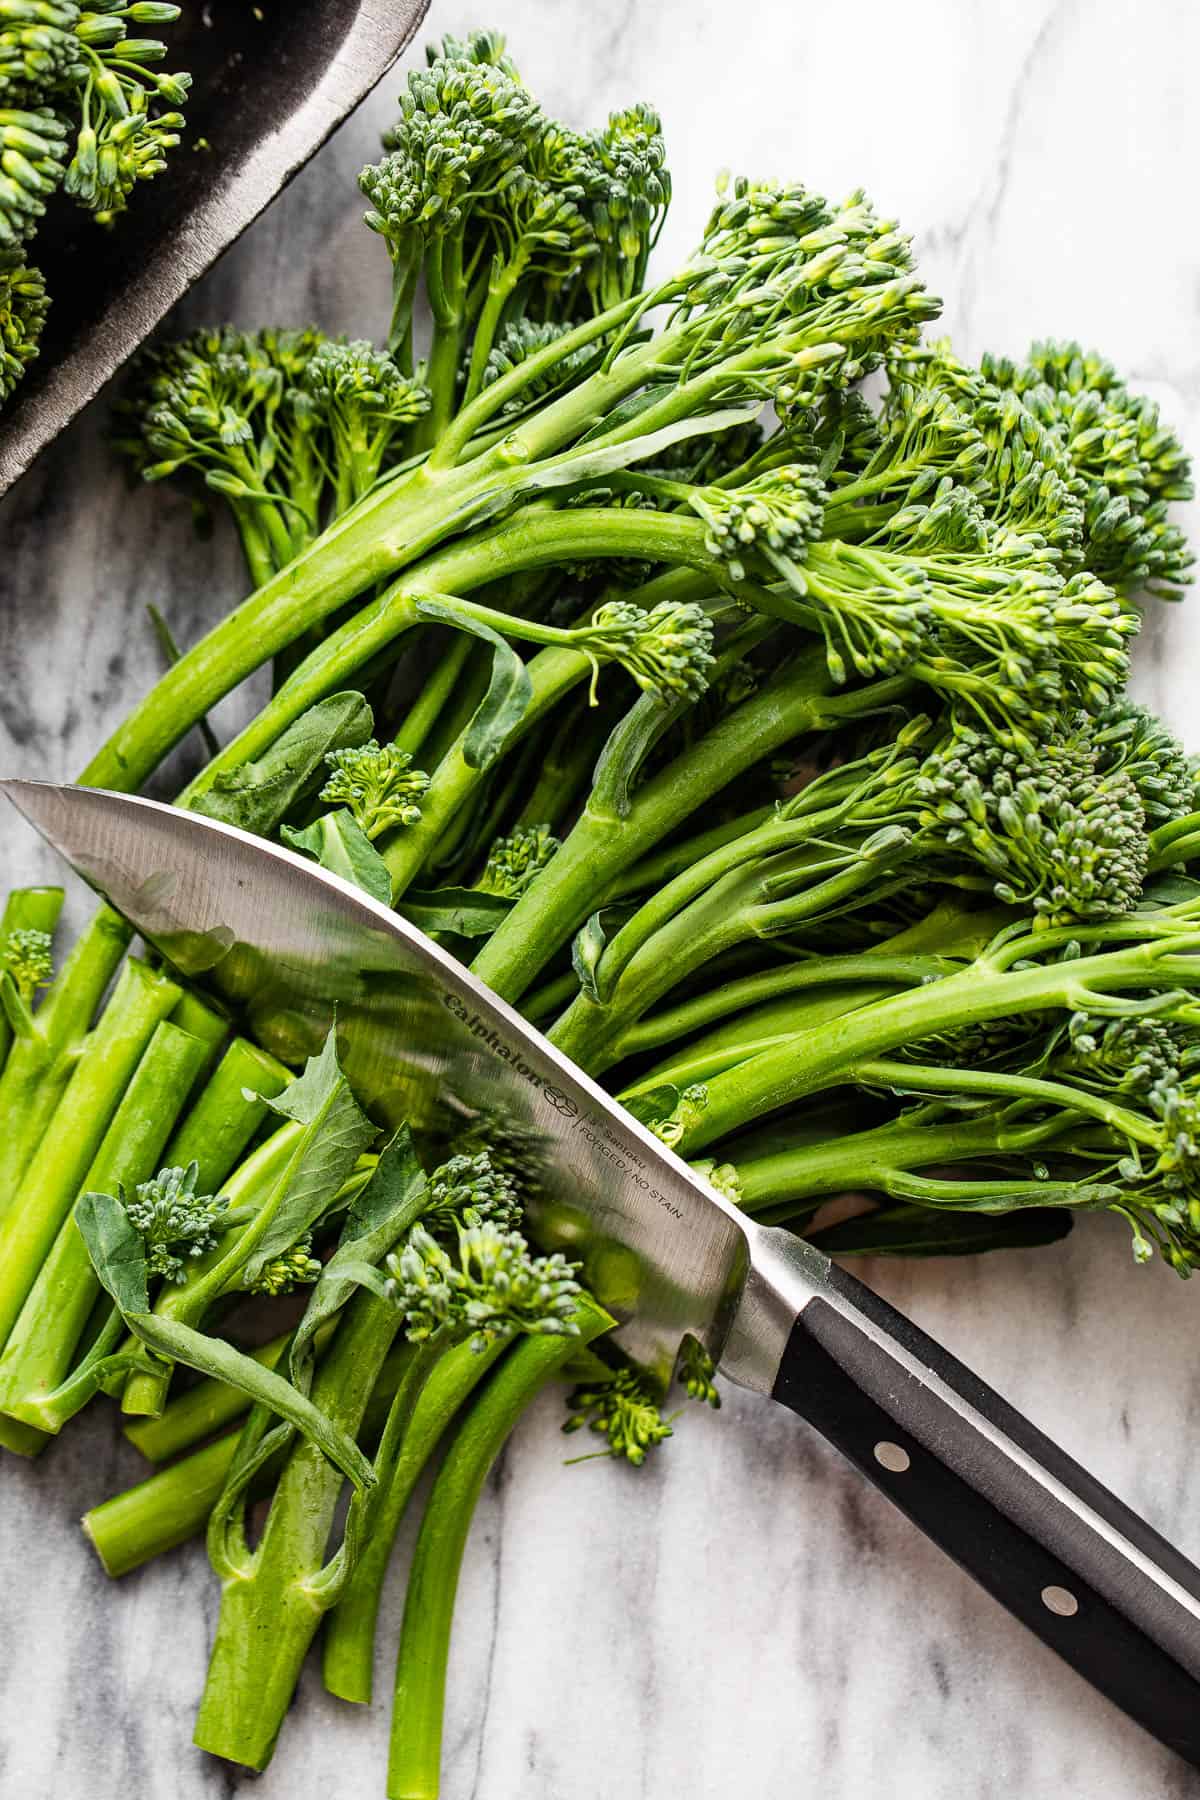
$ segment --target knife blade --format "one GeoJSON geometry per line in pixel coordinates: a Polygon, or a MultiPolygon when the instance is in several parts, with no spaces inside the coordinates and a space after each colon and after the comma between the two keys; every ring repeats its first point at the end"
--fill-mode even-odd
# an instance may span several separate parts
{"type": "Polygon", "coordinates": [[[382,1124],[408,1122],[436,1141],[478,1122],[518,1149],[535,1178],[526,1226],[542,1248],[564,1250],[582,1264],[582,1279],[616,1318],[621,1347],[665,1382],[686,1334],[696,1337],[733,1381],[778,1400],[817,1428],[939,1545],[1086,1679],[1192,1764],[1200,1767],[1200,1570],[939,1345],[810,1244],[753,1223],[417,927],[310,861],[223,824],[137,797],[13,780],[0,787],[68,863],[186,977],[212,987],[241,1010],[258,1041],[293,1062],[316,1050],[335,1021],[347,1077],[382,1124]]]}

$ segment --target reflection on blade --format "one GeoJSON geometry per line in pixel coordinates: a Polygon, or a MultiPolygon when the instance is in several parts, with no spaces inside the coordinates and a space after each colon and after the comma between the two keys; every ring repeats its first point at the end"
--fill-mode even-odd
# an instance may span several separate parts
{"type": "Polygon", "coordinates": [[[622,1346],[665,1379],[688,1331],[717,1357],[748,1266],[746,1240],[735,1210],[434,943],[363,893],[297,856],[211,820],[139,799],[81,788],[15,782],[2,784],[11,799],[82,875],[186,976],[213,987],[241,1012],[253,1036],[292,1064],[316,1052],[336,1015],[343,1065],[360,1098],[382,1125],[404,1120],[439,1144],[474,1126],[482,1127],[499,1153],[514,1156],[531,1188],[527,1213],[531,1233],[544,1248],[564,1250],[583,1264],[583,1280],[622,1322],[622,1346]]]}

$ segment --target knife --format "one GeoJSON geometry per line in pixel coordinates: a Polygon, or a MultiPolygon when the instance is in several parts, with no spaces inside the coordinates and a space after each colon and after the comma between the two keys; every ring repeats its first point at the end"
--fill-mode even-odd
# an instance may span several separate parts
{"type": "Polygon", "coordinates": [[[1185,1760],[1200,1767],[1200,1571],[972,1373],[883,1300],[805,1241],[745,1217],[437,944],[370,896],[305,859],[235,828],[147,800],[80,787],[9,781],[0,787],[68,863],[182,973],[234,1002],[263,1046],[293,1061],[317,1049],[335,1019],[346,1076],[381,1125],[407,1121],[435,1141],[477,1120],[516,1143],[536,1176],[526,1227],[543,1249],[562,1249],[582,1264],[582,1279],[617,1319],[621,1348],[665,1383],[685,1335],[695,1336],[731,1380],[780,1402],[820,1431],[903,1512],[1067,1663],[1185,1760]]]}

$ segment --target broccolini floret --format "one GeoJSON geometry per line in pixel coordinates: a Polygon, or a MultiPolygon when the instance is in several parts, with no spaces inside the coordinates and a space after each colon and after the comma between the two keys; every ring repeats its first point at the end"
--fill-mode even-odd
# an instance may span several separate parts
{"type": "Polygon", "coordinates": [[[270,1297],[289,1294],[299,1287],[310,1286],[320,1278],[322,1263],[312,1255],[312,1234],[306,1232],[290,1249],[269,1260],[258,1274],[248,1291],[270,1297]]]}
{"type": "Polygon", "coordinates": [[[649,1451],[673,1435],[671,1421],[663,1419],[648,1383],[631,1368],[622,1368],[606,1380],[575,1386],[567,1401],[569,1416],[562,1428],[567,1435],[585,1428],[607,1439],[608,1449],[594,1455],[622,1458],[635,1467],[642,1467],[649,1451]]]}
{"type": "Polygon", "coordinates": [[[17,253],[8,257],[0,256],[0,402],[6,399],[19,382],[30,362],[36,357],[49,308],[49,302],[41,272],[24,262],[17,253]]]}
{"type": "MultiPolygon", "coordinates": [[[[689,1335],[684,1339],[676,1372],[677,1379],[681,1381],[689,1398],[718,1410],[722,1403],[715,1384],[716,1366],[713,1359],[696,1338],[689,1335]]],[[[736,1170],[730,1165],[730,1175],[736,1182],[736,1170]]]]}
{"type": "Polygon", "coordinates": [[[559,848],[559,842],[546,823],[536,826],[520,827],[511,834],[497,838],[489,850],[485,867],[477,885],[484,891],[515,899],[526,889],[559,848]]]}
{"type": "Polygon", "coordinates": [[[610,601],[596,610],[589,625],[574,634],[579,646],[593,663],[593,698],[599,658],[616,660],[631,675],[639,687],[664,699],[674,696],[695,701],[707,685],[707,671],[713,666],[711,621],[699,604],[663,602],[647,612],[628,601],[610,601]]]}
{"type": "Polygon", "coordinates": [[[10,0],[0,27],[0,85],[41,95],[84,76],[85,65],[76,31],[80,18],[80,7],[72,0],[10,0]]]}
{"type": "Polygon", "coordinates": [[[1147,820],[1154,826],[1191,814],[1197,803],[1197,774],[1192,762],[1171,730],[1145,709],[1123,696],[1096,717],[1092,735],[1101,772],[1122,771],[1135,785],[1147,820]]]}
{"type": "Polygon", "coordinates": [[[523,1236],[486,1220],[473,1224],[459,1223],[455,1251],[449,1251],[421,1225],[414,1226],[401,1250],[390,1253],[387,1263],[389,1296],[403,1316],[409,1341],[424,1342],[444,1333],[461,1333],[480,1354],[494,1339],[520,1332],[536,1335],[571,1335],[574,1305],[581,1289],[563,1255],[533,1257],[523,1236]]]}
{"type": "Polygon", "coordinates": [[[325,758],[331,772],[320,793],[321,800],[347,808],[368,839],[374,839],[394,828],[412,825],[421,818],[420,800],[427,790],[430,778],[422,771],[411,767],[412,757],[392,743],[381,745],[373,738],[360,747],[333,751],[325,758]]]}
{"type": "MultiPolygon", "coordinates": [[[[504,325],[489,349],[480,380],[480,388],[485,388],[511,373],[531,356],[558,342],[572,327],[568,321],[533,320],[523,316],[504,325]]],[[[541,380],[535,380],[523,395],[505,403],[501,414],[523,412],[530,402],[567,383],[595,360],[596,350],[586,346],[565,353],[541,380]]]]}
{"type": "Polygon", "coordinates": [[[196,1194],[199,1166],[194,1160],[187,1167],[166,1167],[150,1180],[138,1184],[131,1197],[121,1190],[117,1194],[130,1224],[143,1235],[148,1272],[180,1286],[186,1280],[186,1260],[198,1258],[216,1246],[229,1205],[228,1198],[196,1194]]]}
{"type": "Polygon", "coordinates": [[[992,890],[1005,904],[1029,906],[1044,925],[1119,915],[1135,906],[1147,867],[1148,843],[1144,808],[1134,779],[1120,768],[1103,771],[1085,733],[1042,742],[1029,759],[959,725],[944,748],[934,751],[924,762],[916,784],[951,848],[962,846],[995,877],[992,890]]]}
{"type": "Polygon", "coordinates": [[[430,407],[428,390],[399,369],[393,359],[364,340],[327,339],[319,343],[300,371],[300,390],[289,389],[290,404],[302,415],[310,409],[328,441],[319,445],[335,495],[335,511],[341,512],[368,490],[379,475],[392,448],[430,407]]]}
{"type": "Polygon", "coordinates": [[[29,1006],[38,989],[48,984],[53,975],[52,942],[51,935],[42,930],[23,928],[8,933],[0,943],[0,972],[10,977],[20,998],[29,1006]]]}
{"type": "MultiPolygon", "coordinates": [[[[45,210],[46,200],[64,181],[68,128],[49,105],[26,109],[0,106],[0,254],[16,251],[32,237],[45,210]]],[[[0,75],[0,100],[4,99],[4,83],[0,75]]]]}

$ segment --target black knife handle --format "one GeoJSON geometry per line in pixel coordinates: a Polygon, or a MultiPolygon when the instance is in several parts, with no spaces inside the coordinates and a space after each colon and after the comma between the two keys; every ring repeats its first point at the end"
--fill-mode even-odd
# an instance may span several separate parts
{"type": "Polygon", "coordinates": [[[813,1298],[795,1320],[772,1395],[817,1428],[942,1549],[1099,1690],[1189,1763],[1200,1767],[1200,1571],[971,1372],[855,1278],[834,1267],[829,1274],[826,1297],[813,1298]]]}

